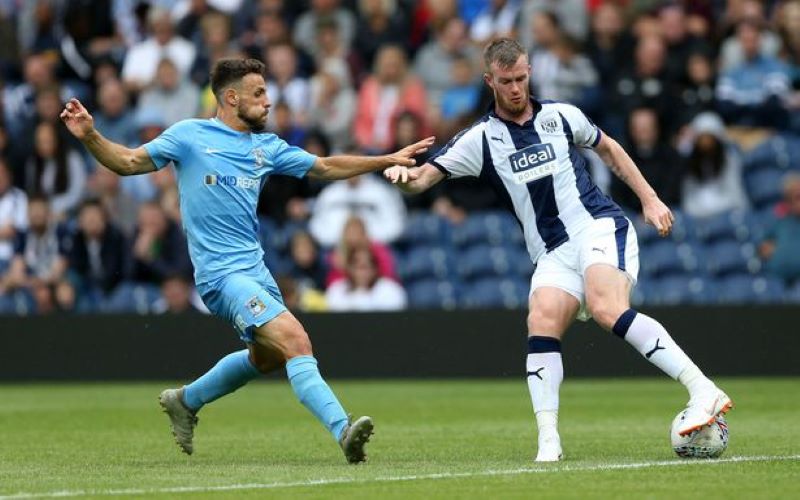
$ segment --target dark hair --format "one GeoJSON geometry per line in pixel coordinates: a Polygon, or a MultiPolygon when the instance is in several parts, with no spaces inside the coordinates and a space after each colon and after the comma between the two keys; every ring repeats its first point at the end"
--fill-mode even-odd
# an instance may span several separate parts
{"type": "Polygon", "coordinates": [[[485,64],[487,71],[491,69],[491,64],[496,62],[502,68],[508,68],[514,65],[521,55],[526,55],[526,51],[518,41],[506,38],[501,38],[490,43],[485,49],[483,55],[485,64]]]}
{"type": "Polygon", "coordinates": [[[224,58],[215,63],[211,71],[210,77],[211,89],[215,96],[220,100],[221,92],[228,86],[233,83],[238,82],[245,76],[252,73],[264,76],[266,68],[263,62],[254,59],[224,58]]]}
{"type": "MultiPolygon", "coordinates": [[[[56,169],[54,190],[54,194],[60,194],[67,191],[69,182],[69,168],[67,160],[68,152],[67,138],[63,134],[59,127],[49,122],[40,122],[36,127],[45,126],[50,127],[53,133],[55,142],[54,160],[56,165],[56,169]]],[[[33,157],[34,165],[34,169],[33,178],[28,181],[29,194],[42,194],[42,178],[44,174],[45,160],[36,150],[33,157]]]]}

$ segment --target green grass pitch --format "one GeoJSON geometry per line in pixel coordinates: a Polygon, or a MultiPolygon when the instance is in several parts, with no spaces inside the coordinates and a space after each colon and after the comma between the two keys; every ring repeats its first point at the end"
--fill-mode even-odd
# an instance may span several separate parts
{"type": "Polygon", "coordinates": [[[671,420],[686,401],[682,387],[666,379],[606,380],[567,380],[562,388],[561,431],[566,460],[557,464],[534,464],[536,430],[524,379],[516,380],[410,381],[332,381],[332,386],[350,412],[374,416],[377,432],[369,446],[369,463],[359,466],[347,466],[335,442],[296,401],[287,382],[254,383],[206,408],[201,414],[192,458],[182,455],[172,441],[166,418],[159,410],[157,396],[164,384],[0,385],[0,498],[79,497],[179,498],[184,497],[233,498],[295,497],[302,498],[669,498],[797,498],[800,474],[799,379],[725,379],[719,381],[738,405],[729,415],[731,442],[721,461],[678,460],[669,446],[668,431],[671,420]]]}

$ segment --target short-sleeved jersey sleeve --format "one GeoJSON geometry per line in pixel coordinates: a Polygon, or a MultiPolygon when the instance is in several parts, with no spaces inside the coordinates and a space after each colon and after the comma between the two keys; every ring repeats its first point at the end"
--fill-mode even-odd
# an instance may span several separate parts
{"type": "Polygon", "coordinates": [[[318,156],[309,153],[301,148],[289,145],[284,141],[279,139],[272,158],[274,171],[275,174],[291,176],[301,178],[312,168],[318,156]]]}
{"type": "Polygon", "coordinates": [[[481,173],[483,162],[483,126],[478,125],[464,130],[458,134],[440,150],[427,161],[434,165],[448,177],[455,178],[469,176],[477,177],[481,173]]]}
{"type": "Polygon", "coordinates": [[[185,153],[188,142],[192,139],[191,121],[181,121],[169,127],[156,138],[144,145],[144,147],[157,169],[160,169],[171,162],[179,163],[181,158],[185,153]]]}
{"type": "Polygon", "coordinates": [[[596,147],[602,137],[602,133],[598,127],[579,109],[573,105],[563,104],[558,104],[558,112],[562,115],[569,125],[572,132],[572,140],[575,145],[581,147],[596,147]]]}

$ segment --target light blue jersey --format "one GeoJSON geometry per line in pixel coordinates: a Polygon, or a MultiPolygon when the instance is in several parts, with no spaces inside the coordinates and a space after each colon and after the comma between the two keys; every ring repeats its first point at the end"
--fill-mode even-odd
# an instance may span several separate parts
{"type": "Polygon", "coordinates": [[[259,242],[256,209],[260,192],[270,175],[276,174],[302,177],[313,167],[316,157],[299,148],[290,146],[272,133],[244,133],[232,129],[217,119],[192,119],[179,122],[170,127],[158,137],[144,146],[156,167],[160,169],[172,161],[176,168],[182,217],[197,284],[209,282],[234,271],[252,269],[263,260],[263,251],[259,242]]]}
{"type": "Polygon", "coordinates": [[[259,195],[269,176],[275,174],[302,177],[313,167],[316,157],[296,147],[289,146],[274,134],[237,132],[217,119],[204,120],[194,119],[177,122],[158,137],[144,146],[156,167],[160,169],[172,161],[176,168],[182,218],[199,293],[211,311],[234,325],[243,341],[253,342],[252,327],[262,325],[286,310],[278,288],[263,262],[263,251],[259,241],[256,211],[259,195]]]}

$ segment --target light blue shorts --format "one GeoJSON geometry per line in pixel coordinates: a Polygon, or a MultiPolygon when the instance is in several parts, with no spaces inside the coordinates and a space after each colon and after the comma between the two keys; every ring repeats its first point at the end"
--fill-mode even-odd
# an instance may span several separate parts
{"type": "Polygon", "coordinates": [[[207,307],[215,315],[224,319],[233,325],[242,340],[248,343],[254,343],[253,328],[258,327],[268,322],[286,310],[281,293],[274,279],[268,269],[262,264],[251,269],[235,271],[214,281],[198,285],[197,289],[207,307]]]}

